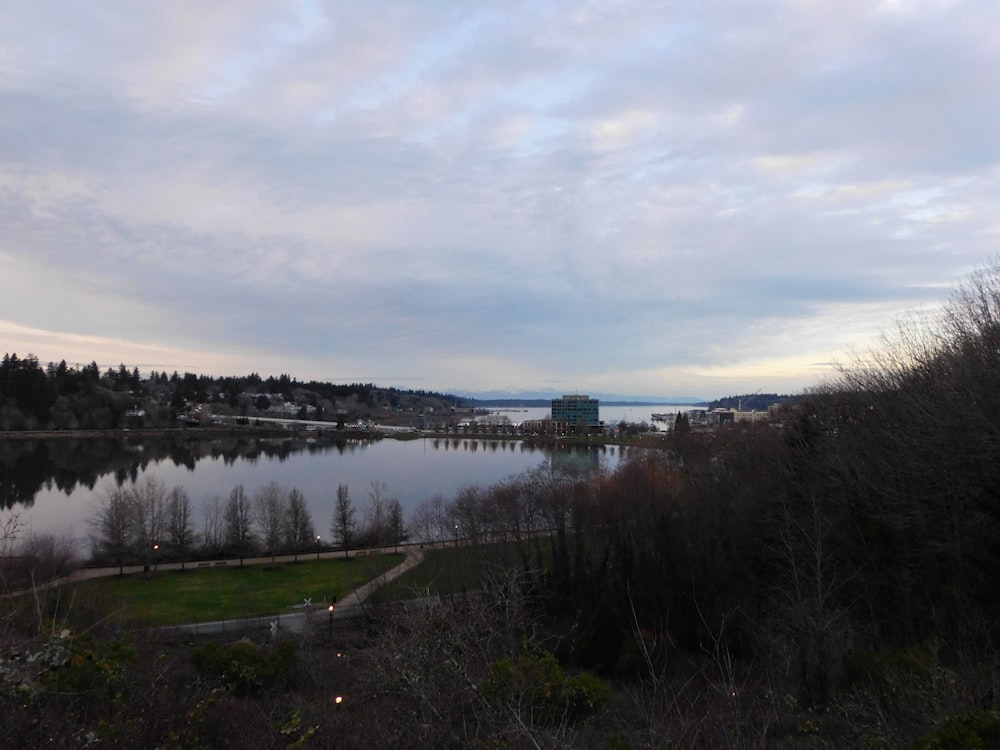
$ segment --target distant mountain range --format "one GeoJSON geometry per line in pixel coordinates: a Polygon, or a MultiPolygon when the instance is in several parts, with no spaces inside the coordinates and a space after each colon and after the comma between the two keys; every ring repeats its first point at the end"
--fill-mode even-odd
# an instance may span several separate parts
{"type": "MultiPolygon", "coordinates": [[[[548,406],[551,399],[561,397],[571,392],[550,390],[527,391],[503,390],[494,390],[490,391],[452,391],[453,394],[465,399],[481,402],[485,405],[521,406],[548,406]]],[[[594,392],[587,392],[586,395],[608,404],[632,405],[637,404],[681,404],[694,405],[707,403],[706,399],[689,396],[657,396],[594,392]]]]}

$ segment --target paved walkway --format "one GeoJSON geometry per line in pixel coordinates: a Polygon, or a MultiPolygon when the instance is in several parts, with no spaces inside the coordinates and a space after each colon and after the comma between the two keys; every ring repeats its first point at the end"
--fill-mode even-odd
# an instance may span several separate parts
{"type": "MultiPolygon", "coordinates": [[[[287,563],[312,559],[339,559],[404,552],[405,558],[403,562],[353,591],[338,601],[334,613],[330,616],[325,606],[305,608],[301,607],[290,613],[257,616],[218,621],[167,626],[157,630],[180,634],[213,634],[271,628],[273,633],[280,629],[301,632],[314,617],[330,617],[332,621],[356,616],[359,607],[377,590],[422,562],[424,558],[423,545],[412,544],[372,549],[321,552],[309,554],[270,556],[239,559],[218,559],[181,563],[161,563],[154,566],[157,571],[222,567],[287,563]]],[[[47,589],[78,581],[145,572],[142,564],[120,567],[81,568],[65,576],[39,585],[37,589],[47,589]]],[[[8,592],[0,597],[17,595],[24,592],[8,592]]]]}
{"type": "MultiPolygon", "coordinates": [[[[173,635],[208,635],[270,628],[273,637],[281,630],[302,633],[310,623],[319,621],[318,618],[329,618],[331,628],[335,620],[347,619],[357,615],[361,606],[374,592],[422,562],[424,558],[423,550],[418,546],[411,546],[403,549],[406,556],[402,563],[363,585],[338,601],[333,613],[329,613],[325,606],[298,607],[295,612],[199,623],[168,626],[157,628],[158,632],[173,635]]],[[[266,563],[270,563],[270,558],[265,558],[266,563]]]]}
{"type": "MultiPolygon", "coordinates": [[[[317,559],[340,559],[378,555],[404,553],[409,561],[411,554],[419,554],[419,559],[423,559],[422,549],[424,545],[414,544],[407,544],[381,548],[365,549],[313,552],[293,555],[260,556],[241,558],[216,558],[198,561],[151,563],[151,569],[156,571],[191,570],[215,567],[237,567],[289,563],[317,559]]],[[[36,585],[35,590],[42,590],[89,579],[149,572],[143,565],[127,565],[123,566],[88,567],[80,568],[64,576],[36,585]]],[[[32,588],[0,594],[0,598],[29,593],[32,588]]],[[[430,547],[444,545],[429,544],[430,547]]]]}
{"type": "Polygon", "coordinates": [[[383,586],[397,578],[423,561],[424,557],[423,548],[411,546],[403,550],[406,556],[403,562],[352,592],[342,599],[337,606],[349,607],[362,604],[370,595],[383,586]]]}

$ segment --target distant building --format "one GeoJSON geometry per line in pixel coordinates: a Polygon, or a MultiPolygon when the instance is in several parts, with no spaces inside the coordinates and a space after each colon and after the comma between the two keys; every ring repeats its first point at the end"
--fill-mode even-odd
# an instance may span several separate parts
{"type": "Polygon", "coordinates": [[[773,418],[770,409],[767,411],[761,411],[753,410],[748,412],[740,411],[735,413],[734,416],[736,422],[749,422],[753,423],[770,421],[773,418]]]}
{"type": "Polygon", "coordinates": [[[707,413],[707,420],[706,424],[710,425],[725,426],[732,426],[736,423],[748,422],[752,423],[767,422],[773,420],[773,415],[771,411],[741,411],[734,408],[716,408],[707,413]]]}
{"type": "Polygon", "coordinates": [[[525,420],[516,426],[516,430],[521,433],[527,435],[563,435],[570,429],[565,421],[556,421],[550,418],[545,419],[531,420],[525,420]]]}
{"type": "Polygon", "coordinates": [[[601,431],[603,425],[599,418],[599,401],[586,395],[564,395],[564,397],[551,400],[551,417],[554,422],[564,422],[575,432],[590,432],[601,431]]]}

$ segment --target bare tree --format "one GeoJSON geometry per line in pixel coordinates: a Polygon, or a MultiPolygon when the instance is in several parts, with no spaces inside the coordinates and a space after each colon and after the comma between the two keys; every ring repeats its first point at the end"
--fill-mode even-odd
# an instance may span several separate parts
{"type": "Polygon", "coordinates": [[[483,490],[476,486],[467,486],[460,489],[451,505],[452,519],[452,525],[457,525],[462,537],[472,540],[478,538],[485,530],[481,517],[484,506],[483,499],[483,490]]]}
{"type": "Polygon", "coordinates": [[[415,538],[422,542],[439,542],[447,538],[449,526],[445,517],[448,512],[446,502],[442,495],[438,494],[433,497],[420,502],[414,512],[411,521],[411,525],[415,538]]]}
{"type": "Polygon", "coordinates": [[[183,570],[185,561],[195,541],[195,537],[192,519],[192,510],[190,498],[184,489],[180,487],[175,487],[168,495],[166,510],[166,534],[167,540],[175,552],[180,558],[183,570]]]}
{"type": "Polygon", "coordinates": [[[365,535],[369,537],[372,545],[377,547],[382,545],[385,540],[387,521],[387,485],[380,481],[373,481],[370,486],[369,493],[369,505],[366,512],[365,535]]]}
{"type": "Polygon", "coordinates": [[[493,521],[491,531],[494,538],[500,541],[507,541],[511,539],[521,542],[525,524],[522,515],[522,491],[520,483],[516,481],[508,480],[498,484],[491,488],[487,500],[491,508],[489,515],[493,521]]]}
{"type": "Polygon", "coordinates": [[[120,487],[110,490],[100,501],[90,521],[92,532],[92,542],[95,556],[117,563],[121,574],[125,563],[128,559],[141,561],[147,571],[154,552],[154,545],[158,545],[164,534],[166,491],[162,482],[153,477],[147,477],[143,482],[128,489],[120,487]]]}
{"type": "MultiPolygon", "coordinates": [[[[499,742],[504,746],[526,748],[591,746],[595,738],[587,736],[582,719],[599,707],[610,691],[596,679],[580,680],[566,675],[551,654],[546,654],[537,638],[538,627],[522,594],[526,583],[515,573],[498,572],[482,581],[482,594],[473,599],[455,598],[392,614],[384,623],[365,669],[365,688],[375,687],[392,697],[392,710],[399,710],[414,718],[409,723],[373,722],[367,742],[377,746],[438,747],[466,747],[499,742]],[[586,692],[586,698],[574,707],[567,686],[586,692]]],[[[372,695],[371,711],[379,711],[384,705],[372,695]]]]}
{"type": "Polygon", "coordinates": [[[297,488],[292,488],[288,496],[284,533],[286,545],[293,550],[296,560],[299,552],[305,549],[314,542],[314,526],[303,495],[297,488]]]}
{"type": "Polygon", "coordinates": [[[251,504],[242,485],[237,485],[230,493],[224,512],[223,518],[225,531],[225,544],[230,550],[238,553],[241,557],[245,555],[253,548],[255,540],[253,536],[252,525],[251,504]]]}
{"type": "Polygon", "coordinates": [[[0,556],[7,556],[12,545],[19,539],[21,530],[25,527],[20,518],[20,513],[13,512],[0,523],[0,556]]]}
{"type": "Polygon", "coordinates": [[[1000,617],[992,573],[1000,564],[995,541],[1000,528],[996,462],[1000,417],[1000,397],[996,384],[1000,363],[1000,261],[975,273],[959,286],[940,312],[904,317],[875,349],[842,367],[839,378],[813,397],[809,419],[803,419],[816,455],[825,457],[827,477],[842,483],[854,517],[861,517],[879,563],[866,569],[866,589],[880,594],[866,599],[875,626],[899,639],[914,640],[959,631],[972,643],[1000,617]]]}
{"type": "Polygon", "coordinates": [[[203,524],[202,529],[202,545],[205,552],[216,553],[222,549],[225,539],[223,520],[223,509],[219,495],[214,495],[206,500],[202,507],[203,524]]]}
{"type": "Polygon", "coordinates": [[[144,570],[148,570],[155,550],[163,539],[167,491],[163,481],[148,475],[139,484],[134,485],[130,494],[131,498],[130,508],[134,527],[134,547],[143,563],[144,570]]]}
{"type": "Polygon", "coordinates": [[[23,540],[21,554],[30,561],[31,566],[30,573],[33,582],[48,581],[67,574],[78,566],[78,559],[72,537],[57,537],[51,534],[39,534],[29,533],[23,540]]]}
{"type": "Polygon", "coordinates": [[[123,567],[131,551],[133,540],[133,528],[131,510],[131,497],[129,492],[119,486],[110,490],[101,498],[90,523],[92,530],[92,543],[95,556],[116,563],[119,567],[119,575],[123,575],[123,567]]]}
{"type": "Polygon", "coordinates": [[[280,485],[276,481],[258,488],[254,496],[252,508],[254,522],[258,529],[261,540],[273,563],[277,550],[281,543],[286,519],[287,497],[280,485]]]}
{"type": "Polygon", "coordinates": [[[4,561],[12,557],[12,551],[19,538],[24,525],[18,513],[13,512],[0,523],[0,582],[6,590],[10,585],[7,579],[7,570],[4,561]]]}
{"type": "Polygon", "coordinates": [[[331,535],[335,542],[343,547],[346,559],[350,547],[357,533],[356,510],[350,498],[348,484],[338,484],[331,529],[331,535]]]}

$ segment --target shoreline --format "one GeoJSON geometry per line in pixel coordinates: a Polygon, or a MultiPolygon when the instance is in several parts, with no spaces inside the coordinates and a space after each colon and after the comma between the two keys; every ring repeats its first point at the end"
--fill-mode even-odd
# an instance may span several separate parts
{"type": "Polygon", "coordinates": [[[517,441],[535,445],[543,444],[633,446],[651,446],[662,445],[667,433],[659,432],[633,436],[626,438],[604,435],[575,435],[505,434],[453,432],[432,432],[415,429],[396,428],[400,431],[387,431],[375,429],[321,430],[290,429],[260,426],[214,426],[209,427],[159,428],[123,428],[103,430],[66,430],[6,431],[0,432],[0,442],[8,441],[89,439],[125,439],[130,438],[149,439],[170,438],[182,436],[195,439],[246,437],[271,439],[282,438],[317,438],[337,440],[374,440],[389,439],[398,440],[437,439],[441,440],[470,439],[489,441],[517,441]]]}
{"type": "MultiPolygon", "coordinates": [[[[46,430],[0,431],[0,440],[55,439],[92,438],[123,438],[127,437],[148,438],[155,438],[187,435],[192,437],[241,436],[270,437],[296,436],[299,432],[275,427],[242,426],[234,427],[222,427],[143,428],[120,428],[100,430],[46,430]]],[[[385,436],[377,431],[343,430],[324,430],[307,433],[310,435],[327,436],[358,436],[362,437],[385,436]]]]}

